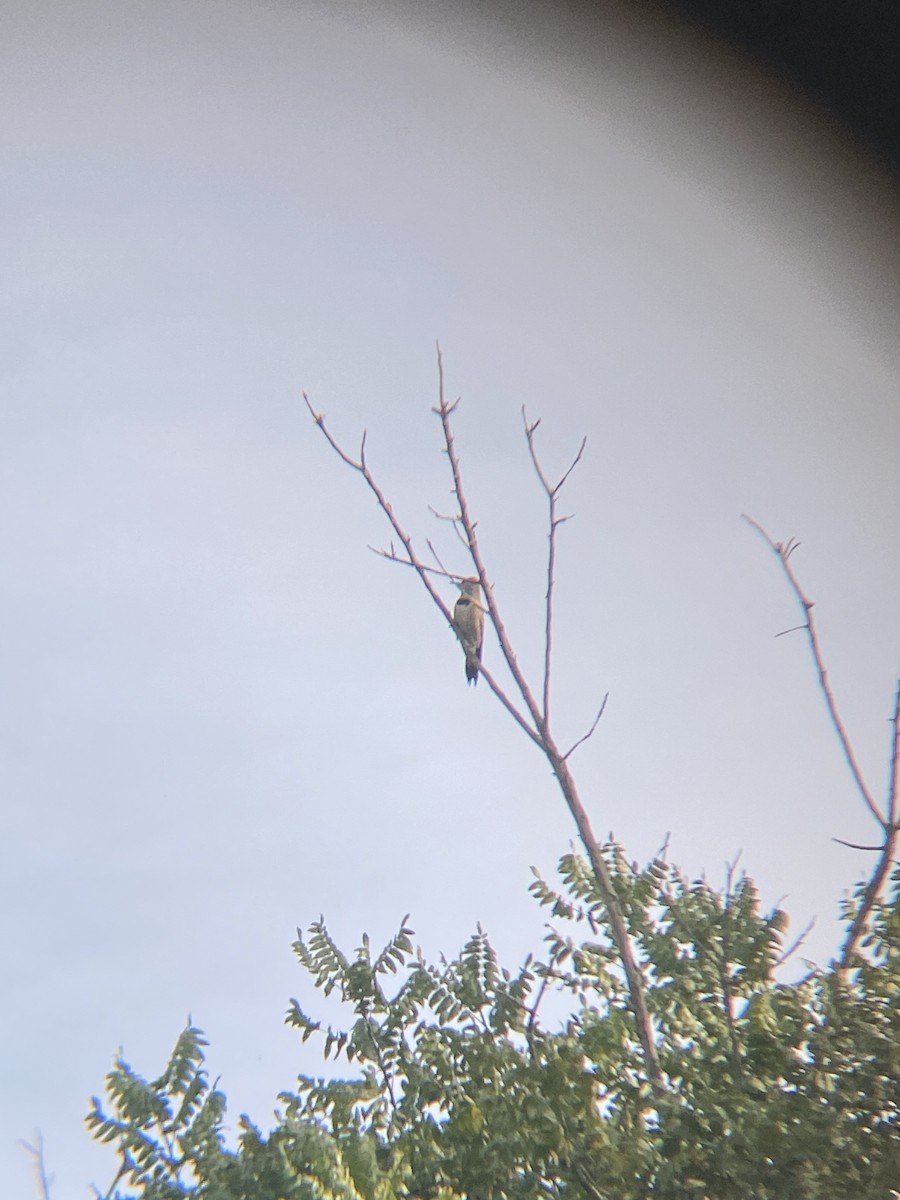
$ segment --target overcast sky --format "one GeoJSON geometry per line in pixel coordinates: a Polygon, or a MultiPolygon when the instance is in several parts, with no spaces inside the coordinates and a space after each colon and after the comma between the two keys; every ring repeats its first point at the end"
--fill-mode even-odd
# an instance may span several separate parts
{"type": "Polygon", "coordinates": [[[18,1138],[43,1130],[55,1200],[79,1200],[113,1176],[113,1157],[90,1143],[80,1122],[118,1047],[144,1075],[157,1075],[188,1014],[206,1030],[233,1120],[244,1110],[267,1128],[277,1092],[321,1060],[281,1024],[291,994],[316,1007],[289,949],[295,930],[322,914],[349,951],[364,930],[381,943],[407,913],[427,954],[455,953],[480,919],[509,966],[540,944],[544,915],[526,895],[532,863],[549,875],[574,834],[545,764],[484,688],[466,689],[460,649],[409,573],[369,552],[389,536],[371,497],[328,449],[299,401],[301,388],[353,449],[367,426],[369,461],[419,543],[435,538],[451,571],[466,568],[460,548],[427,509],[453,506],[435,417],[437,337],[458,409],[457,442],[492,579],[526,670],[538,669],[546,537],[544,502],[527,458],[519,409],[542,419],[538,443],[549,473],[561,472],[587,433],[585,459],[567,486],[558,571],[556,721],[563,745],[581,735],[608,690],[607,713],[572,765],[598,834],[614,830],[634,858],[650,857],[670,830],[672,860],[719,883],[738,851],[769,906],[784,899],[795,932],[817,915],[805,952],[825,962],[838,944],[837,903],[871,860],[830,840],[875,840],[824,716],[803,636],[774,637],[801,619],[770,555],[739,513],[804,543],[792,562],[813,597],[835,687],[874,791],[884,794],[892,694],[900,663],[900,381],[898,189],[809,107],[677,27],[619,14],[561,25],[520,5],[488,22],[463,6],[87,0],[26,5],[4,0],[0,69],[2,104],[2,629],[2,1089],[0,1187],[5,1197],[35,1194],[18,1138]]]}

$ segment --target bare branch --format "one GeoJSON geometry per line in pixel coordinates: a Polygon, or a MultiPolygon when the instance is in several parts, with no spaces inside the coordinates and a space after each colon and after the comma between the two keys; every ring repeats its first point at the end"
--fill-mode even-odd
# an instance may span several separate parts
{"type": "Polygon", "coordinates": [[[573,744],[567,752],[563,755],[563,759],[567,760],[578,747],[589,739],[595,731],[604,712],[610,694],[607,692],[604,697],[599,710],[587,732],[573,744]]]}
{"type": "Polygon", "coordinates": [[[556,517],[556,503],[559,492],[583,455],[587,439],[585,435],[575,457],[563,475],[555,485],[551,484],[544,472],[538,458],[535,443],[535,435],[541,419],[529,423],[524,405],[521,411],[530,456],[536,473],[548,498],[549,510],[549,536],[545,622],[545,643],[542,700],[542,709],[545,722],[549,722],[550,686],[552,650],[553,596],[555,579],[556,531],[559,526],[571,517],[556,517]]]}
{"type": "Polygon", "coordinates": [[[883,849],[882,845],[867,845],[850,842],[840,838],[832,837],[832,841],[845,847],[863,851],[879,852],[883,849]]]}
{"type": "MultiPolygon", "coordinates": [[[[550,505],[550,553],[548,582],[547,633],[543,708],[539,707],[516,658],[497,605],[480,550],[474,522],[468,508],[450,419],[459,402],[446,402],[442,356],[438,344],[439,404],[434,410],[441,420],[445,449],[450,464],[455,494],[460,509],[458,518],[451,518],[455,528],[461,531],[479,581],[504,660],[512,676],[527,712],[520,711],[482,663],[480,670],[489,687],[527,736],[540,748],[551,767],[586,850],[626,982],[629,1002],[650,1083],[656,1094],[664,1090],[665,1084],[656,1049],[653,1025],[646,1001],[646,980],[638,963],[611,871],[599,847],[568,766],[549,730],[549,682],[553,571],[557,520],[555,507],[556,495],[581,457],[585,445],[584,441],[568,470],[555,486],[548,484],[533,454],[533,460],[547,492],[550,505]]],[[[354,461],[338,444],[304,395],[308,409],[333,449],[346,464],[361,473],[405,549],[405,560],[393,548],[383,555],[415,569],[430,596],[452,628],[456,628],[451,614],[431,582],[428,571],[415,553],[410,536],[403,529],[365,463],[363,440],[359,461],[354,461]]],[[[537,426],[526,426],[529,443],[537,426]]]]}
{"type": "Polygon", "coordinates": [[[730,901],[732,893],[732,887],[734,876],[743,854],[743,850],[741,848],[737,853],[733,861],[725,863],[726,873],[726,899],[730,901]]]}
{"type": "Polygon", "coordinates": [[[548,540],[547,586],[545,596],[545,649],[542,694],[542,709],[545,722],[550,722],[550,688],[552,653],[553,615],[553,593],[555,581],[556,525],[552,518],[554,499],[550,498],[551,511],[550,530],[548,540]]]}
{"type": "MultiPolygon", "coordinates": [[[[878,861],[861,899],[860,905],[843,945],[838,965],[842,972],[849,970],[867,925],[869,916],[876,903],[895,857],[900,823],[888,819],[885,823],[885,841],[882,847],[854,847],[861,849],[874,849],[880,851],[878,861]]],[[[892,723],[894,730],[891,775],[892,792],[888,802],[888,811],[890,815],[896,800],[896,765],[898,712],[896,706],[892,723]]]]}
{"type": "Polygon", "coordinates": [[[884,882],[890,869],[894,856],[897,839],[898,827],[894,825],[888,827],[886,839],[874,871],[865,889],[856,915],[851,925],[841,951],[838,968],[845,973],[850,967],[867,924],[870,912],[875,905],[884,882]]]}
{"type": "MultiPolygon", "coordinates": [[[[650,1015],[646,1003],[646,983],[635,956],[624,915],[610,871],[603,857],[565,759],[558,749],[549,729],[548,694],[548,674],[550,657],[549,618],[552,614],[552,589],[555,528],[552,521],[556,493],[580,458],[584,448],[584,441],[569,469],[554,489],[550,486],[551,514],[551,549],[548,585],[548,637],[546,646],[544,708],[539,710],[529,687],[519,667],[495,603],[481,556],[462,486],[459,464],[449,420],[452,408],[445,403],[442,357],[438,346],[440,393],[439,413],[444,431],[446,451],[451,464],[455,492],[460,505],[460,518],[468,540],[469,549],[487,600],[490,616],[508,666],[535,724],[539,736],[535,738],[550,763],[585,848],[610,925],[610,930],[626,979],[630,1003],[649,1079],[655,1092],[664,1090],[664,1078],[659,1063],[650,1015]]],[[[530,446],[536,425],[529,426],[526,420],[526,433],[530,446]]],[[[542,472],[536,464],[540,479],[548,487],[542,472]]]]}
{"type": "Polygon", "coordinates": [[[609,924],[611,938],[616,948],[626,981],[630,1006],[635,1022],[637,1036],[641,1046],[648,1077],[654,1091],[659,1093],[665,1090],[664,1076],[659,1064],[651,1019],[646,1002],[646,982],[641,968],[636,959],[622,907],[616,892],[612,875],[602,854],[567,764],[548,733],[544,728],[542,748],[555,774],[586,851],[609,924]]]}
{"type": "Polygon", "coordinates": [[[498,609],[479,548],[474,522],[471,517],[462,483],[459,460],[456,452],[450,418],[459,401],[449,404],[445,400],[443,362],[441,352],[438,345],[439,404],[435,411],[441,420],[446,452],[450,463],[456,497],[460,507],[459,521],[465,534],[466,543],[487,603],[487,609],[504,658],[537,731],[543,732],[545,721],[519,665],[498,609]]]}
{"type": "Polygon", "coordinates": [[[458,524],[459,518],[458,514],[445,514],[440,512],[431,505],[428,505],[428,509],[436,519],[455,524],[458,524]]]}
{"type": "Polygon", "coordinates": [[[452,574],[446,569],[431,540],[426,538],[426,544],[435,560],[443,572],[448,577],[452,577],[452,574]]]}
{"type": "Polygon", "coordinates": [[[884,823],[885,839],[883,847],[876,847],[880,852],[878,861],[860,902],[860,906],[848,932],[839,961],[839,967],[843,972],[849,969],[868,922],[869,914],[877,902],[881,889],[895,859],[900,823],[896,819],[898,756],[900,741],[900,685],[899,683],[892,719],[892,747],[889,772],[890,778],[887,808],[887,818],[884,823]]]}
{"type": "Polygon", "coordinates": [[[896,827],[898,820],[898,804],[900,800],[898,793],[898,784],[900,784],[900,678],[898,682],[893,715],[891,720],[892,730],[892,748],[890,758],[887,812],[887,821],[891,827],[896,827]]]}
{"type": "Polygon", "coordinates": [[[412,541],[395,516],[392,508],[369,470],[364,457],[366,434],[363,434],[359,461],[355,461],[344,451],[325,425],[324,415],[314,412],[307,395],[303,392],[303,398],[314,420],[330,445],[343,462],[362,475],[367,485],[375,496],[378,503],[407,552],[408,562],[418,573],[424,586],[450,626],[454,627],[451,612],[428,578],[428,571],[419,560],[413,548],[412,541]]]}
{"type": "Polygon", "coordinates": [[[806,616],[806,629],[821,688],[831,720],[857,788],[872,816],[884,828],[886,821],[879,811],[864,780],[846,729],[838,712],[825,667],[812,612],[815,603],[807,597],[788,562],[790,556],[799,544],[792,539],[786,544],[776,542],[760,524],[744,513],[742,518],[760,534],[780,560],[783,570],[794,593],[806,616]]]}
{"type": "Polygon", "coordinates": [[[466,535],[461,526],[462,522],[459,514],[445,514],[438,511],[433,506],[429,505],[429,510],[436,519],[450,523],[456,536],[465,549],[469,552],[469,547],[466,535]]]}
{"type": "Polygon", "coordinates": [[[458,397],[452,404],[444,401],[443,390],[443,369],[442,356],[439,343],[437,346],[439,372],[441,385],[441,396],[439,406],[433,406],[432,410],[436,415],[441,416],[445,414],[448,416],[452,415],[460,403],[461,397],[458,397]]]}
{"type": "Polygon", "coordinates": [[[482,661],[479,665],[479,676],[484,678],[491,690],[505,708],[528,736],[539,748],[544,749],[544,742],[540,731],[535,730],[497,682],[482,661]]]}
{"type": "Polygon", "coordinates": [[[390,550],[367,545],[368,549],[376,555],[399,565],[408,566],[420,572],[426,572],[456,582],[463,578],[457,573],[450,572],[442,568],[428,566],[417,559],[413,561],[403,557],[396,552],[392,546],[390,550]]]}
{"type": "Polygon", "coordinates": [[[558,493],[582,458],[587,442],[587,435],[584,435],[579,449],[570,465],[559,480],[555,486],[554,492],[558,493]]]}
{"type": "Polygon", "coordinates": [[[43,1138],[40,1130],[36,1130],[34,1137],[34,1144],[30,1144],[23,1139],[19,1139],[19,1144],[31,1157],[39,1200],[50,1200],[50,1182],[46,1170],[43,1138]]]}
{"type": "Polygon", "coordinates": [[[800,543],[792,538],[786,543],[776,542],[758,522],[744,514],[744,518],[760,535],[778,557],[790,585],[806,616],[806,628],[810,647],[831,721],[858,790],[871,814],[882,828],[885,835],[883,844],[877,847],[851,846],[860,849],[870,849],[880,854],[875,868],[863,892],[858,909],[847,933],[838,962],[838,970],[844,973],[849,970],[893,860],[900,826],[897,821],[898,756],[900,752],[900,685],[899,681],[892,720],[892,744],[888,795],[885,816],[880,813],[864,780],[846,729],[838,712],[828,679],[812,611],[815,604],[803,591],[788,561],[800,543]]]}

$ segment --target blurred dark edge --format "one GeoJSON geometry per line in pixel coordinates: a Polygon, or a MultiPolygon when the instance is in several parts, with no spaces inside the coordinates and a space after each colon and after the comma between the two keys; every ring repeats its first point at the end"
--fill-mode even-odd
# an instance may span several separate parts
{"type": "Polygon", "coordinates": [[[835,118],[895,172],[900,172],[900,0],[657,0],[660,8],[679,18],[699,26],[798,89],[835,118]]]}

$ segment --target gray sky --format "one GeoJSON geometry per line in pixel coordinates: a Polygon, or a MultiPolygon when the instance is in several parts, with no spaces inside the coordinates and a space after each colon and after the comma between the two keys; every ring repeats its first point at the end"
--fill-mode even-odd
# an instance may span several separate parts
{"type": "Polygon", "coordinates": [[[328,450],[298,401],[301,387],[351,447],[368,426],[370,462],[417,538],[438,537],[451,570],[465,563],[426,506],[451,507],[436,421],[435,337],[443,344],[450,392],[462,395],[456,437],[497,595],[527,670],[538,667],[545,542],[544,507],[526,455],[519,408],[541,417],[540,446],[548,472],[561,471],[587,433],[586,458],[568,486],[559,565],[556,710],[560,741],[575,740],[609,690],[607,715],[573,764],[595,827],[645,859],[671,830],[671,859],[718,882],[739,849],[768,906],[786,896],[794,933],[817,914],[807,952],[824,961],[836,945],[838,900],[870,862],[829,839],[874,839],[828,727],[802,636],[772,636],[800,620],[771,555],[738,518],[742,510],[804,544],[793,562],[814,599],[835,687],[874,790],[884,790],[891,696],[900,660],[897,190],[807,107],[677,28],[607,12],[593,24],[561,26],[524,8],[489,24],[461,6],[79,0],[25,6],[5,0],[2,45],[2,559],[2,947],[4,1004],[0,1176],[4,1196],[34,1194],[18,1139],[43,1129],[55,1200],[78,1198],[112,1178],[113,1158],[87,1140],[80,1122],[118,1047],[143,1074],[157,1074],[189,1012],[212,1038],[209,1065],[239,1112],[267,1126],[277,1091],[321,1061],[280,1023],[291,994],[315,1004],[289,950],[295,929],[323,913],[344,945],[386,940],[407,911],[427,954],[454,953],[480,919],[510,966],[540,943],[543,915],[526,895],[531,863],[549,873],[574,836],[544,764],[483,688],[466,689],[460,649],[408,575],[365,549],[388,538],[373,502],[328,450]]]}

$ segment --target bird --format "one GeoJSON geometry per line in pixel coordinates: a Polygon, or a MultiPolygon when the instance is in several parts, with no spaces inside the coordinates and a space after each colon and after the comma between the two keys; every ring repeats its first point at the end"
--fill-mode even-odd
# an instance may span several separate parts
{"type": "Polygon", "coordinates": [[[461,579],[460,586],[461,592],[454,608],[454,621],[457,632],[465,653],[465,670],[467,682],[477,684],[482,653],[484,630],[484,613],[479,579],[475,576],[461,579]]]}

